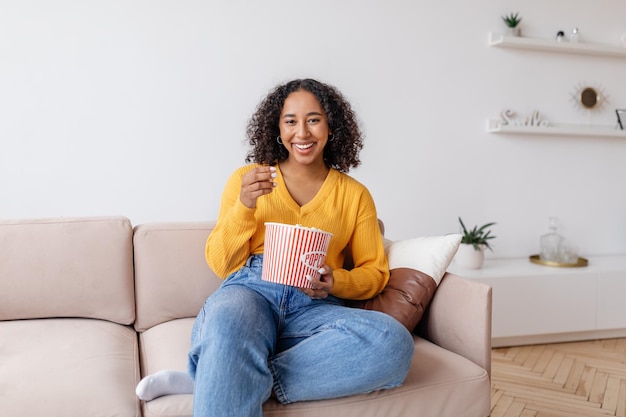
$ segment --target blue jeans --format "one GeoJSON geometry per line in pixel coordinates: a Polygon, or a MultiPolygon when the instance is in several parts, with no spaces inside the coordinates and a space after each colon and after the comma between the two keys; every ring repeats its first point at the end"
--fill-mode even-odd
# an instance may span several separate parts
{"type": "Polygon", "coordinates": [[[273,389],[278,400],[285,404],[298,401],[323,399],[346,396],[400,386],[407,375],[413,354],[413,339],[409,332],[393,318],[383,313],[346,307],[340,299],[330,296],[326,299],[314,300],[295,288],[261,280],[262,255],[251,256],[243,268],[232,275],[207,299],[194,324],[189,359],[189,371],[195,382],[193,415],[197,417],[262,417],[262,404],[269,398],[273,389]]]}

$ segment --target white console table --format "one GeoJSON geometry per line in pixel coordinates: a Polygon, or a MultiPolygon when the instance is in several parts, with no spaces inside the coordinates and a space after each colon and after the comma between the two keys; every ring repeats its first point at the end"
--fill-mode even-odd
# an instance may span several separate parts
{"type": "Polygon", "coordinates": [[[543,266],[530,262],[529,258],[511,259],[487,259],[482,269],[474,270],[460,268],[453,262],[447,270],[458,275],[490,285],[493,290],[492,347],[585,340],[601,338],[626,337],[626,255],[588,257],[588,266],[571,268],[543,266]]]}

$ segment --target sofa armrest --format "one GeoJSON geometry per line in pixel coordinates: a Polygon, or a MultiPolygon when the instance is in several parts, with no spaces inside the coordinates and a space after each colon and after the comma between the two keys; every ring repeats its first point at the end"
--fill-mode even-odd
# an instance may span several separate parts
{"type": "Polygon", "coordinates": [[[449,273],[446,273],[439,286],[424,317],[420,323],[416,332],[432,342],[446,349],[469,359],[483,368],[491,375],[491,338],[492,290],[490,286],[449,273]]]}

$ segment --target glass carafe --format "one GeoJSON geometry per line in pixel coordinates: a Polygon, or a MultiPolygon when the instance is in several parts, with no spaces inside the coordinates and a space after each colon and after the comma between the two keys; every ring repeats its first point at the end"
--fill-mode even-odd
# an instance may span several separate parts
{"type": "Polygon", "coordinates": [[[563,241],[563,237],[557,233],[558,225],[558,219],[555,217],[549,217],[549,233],[542,235],[540,239],[541,252],[540,253],[540,260],[546,261],[559,262],[561,257],[563,241]]]}

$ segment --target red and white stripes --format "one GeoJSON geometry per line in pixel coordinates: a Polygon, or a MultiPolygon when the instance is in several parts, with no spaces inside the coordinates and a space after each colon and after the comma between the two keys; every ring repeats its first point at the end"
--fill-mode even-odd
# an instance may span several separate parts
{"type": "Polygon", "coordinates": [[[299,287],[312,288],[306,276],[319,277],[319,268],[325,263],[324,262],[332,234],[318,229],[303,227],[299,225],[295,225],[267,222],[265,233],[262,279],[267,281],[299,287]]]}

